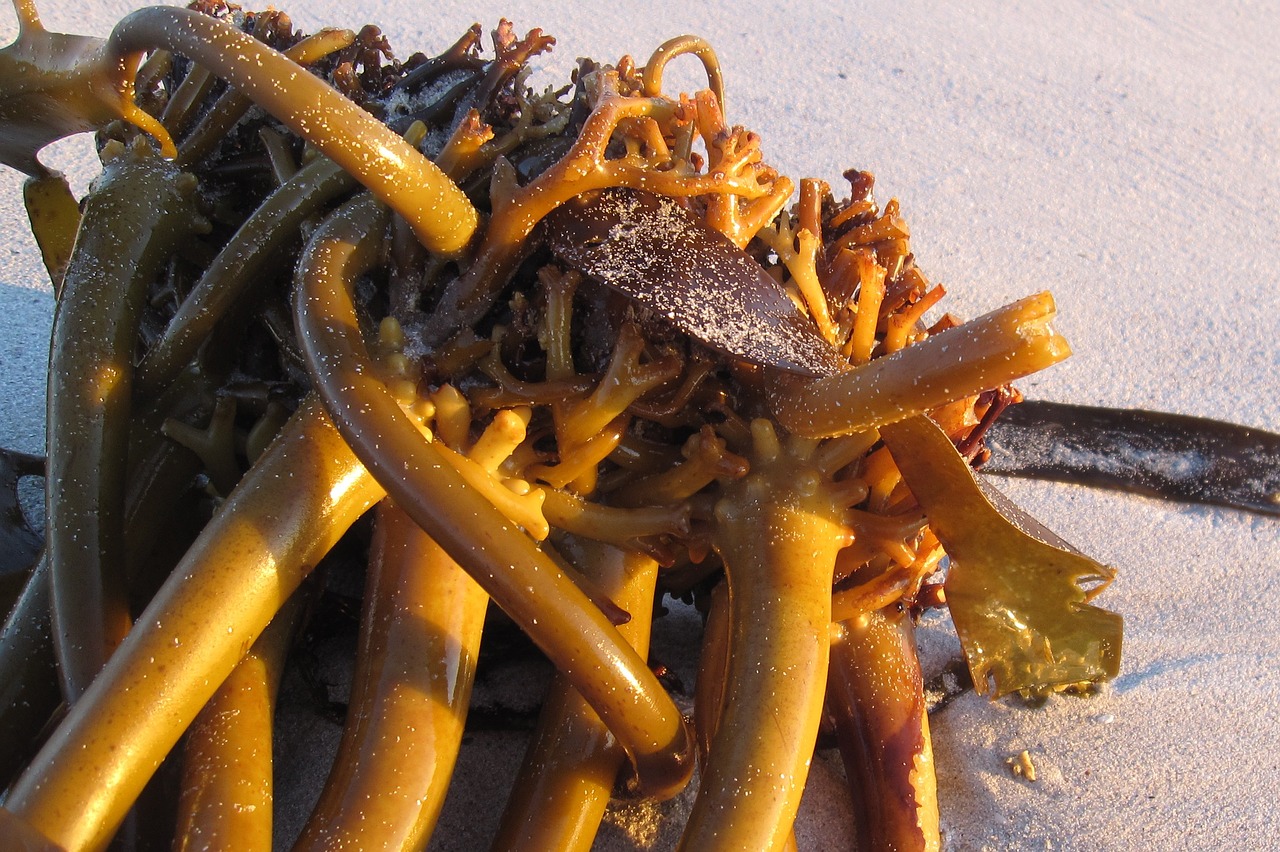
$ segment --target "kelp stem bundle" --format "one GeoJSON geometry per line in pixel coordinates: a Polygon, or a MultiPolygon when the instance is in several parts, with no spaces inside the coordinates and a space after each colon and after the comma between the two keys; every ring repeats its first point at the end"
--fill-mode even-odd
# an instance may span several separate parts
{"type": "Polygon", "coordinates": [[[142,9],[102,41],[45,32],[31,4],[19,2],[20,38],[0,55],[1,160],[29,173],[28,209],[60,301],[50,367],[49,548],[0,636],[0,667],[15,678],[0,717],[48,740],[24,769],[19,749],[7,749],[0,845],[103,849],[169,753],[184,763],[176,849],[221,837],[263,848],[270,844],[271,731],[276,684],[308,605],[364,571],[353,687],[341,745],[298,849],[417,847],[429,842],[459,749],[492,601],[558,672],[494,848],[589,848],[612,792],[668,799],[701,770],[681,849],[787,849],[823,718],[832,717],[861,800],[861,845],[932,850],[939,842],[930,742],[910,624],[923,608],[948,605],[980,691],[1074,690],[1116,673],[1119,618],[1088,605],[1112,571],[1021,530],[982,494],[969,473],[990,423],[1018,396],[1008,383],[1066,358],[1051,295],[1040,293],[971,321],[926,317],[945,293],[918,269],[898,201],[876,202],[870,173],[849,171],[847,198],[818,179],[795,181],[767,165],[759,136],[727,121],[722,69],[705,39],[677,35],[644,62],[582,63],[567,89],[529,90],[530,62],[555,40],[501,21],[486,59],[478,26],[438,57],[397,60],[378,29],[297,34],[286,15],[202,3],[194,10],[142,9]],[[647,658],[650,634],[670,597],[708,612],[692,727],[647,658]],[[47,141],[88,128],[99,131],[105,173],[82,204],[35,156],[47,141]],[[688,54],[702,63],[707,88],[688,95],[663,92],[667,63],[688,54]]]}
{"type": "Polygon", "coordinates": [[[6,797],[5,807],[66,849],[94,849],[103,846],[162,759],[307,573],[350,525],[384,494],[356,459],[315,401],[304,406],[188,552],[108,663],[6,797]]]}
{"type": "MultiPolygon", "coordinates": [[[[465,248],[477,228],[477,212],[458,188],[421,154],[393,132],[286,57],[232,27],[192,11],[155,7],[133,13],[118,24],[107,44],[121,74],[115,83],[123,91],[131,91],[133,60],[140,52],[161,47],[189,58],[236,86],[242,93],[312,143],[407,218],[423,245],[444,255],[457,254],[465,248]]],[[[161,138],[166,156],[177,155],[166,135],[161,138]]]]}

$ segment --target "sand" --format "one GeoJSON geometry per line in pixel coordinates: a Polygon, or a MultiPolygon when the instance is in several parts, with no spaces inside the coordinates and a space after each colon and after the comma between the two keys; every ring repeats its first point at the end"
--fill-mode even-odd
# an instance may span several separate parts
{"type": "MultiPolygon", "coordinates": [[[[729,118],[762,134],[767,161],[792,177],[817,176],[840,186],[840,172],[853,166],[876,173],[879,199],[899,198],[921,267],[949,290],[946,307],[970,317],[1037,290],[1053,290],[1075,357],[1019,384],[1028,396],[1089,404],[1139,407],[1215,417],[1280,432],[1280,238],[1280,61],[1280,14],[1262,4],[983,3],[946,6],[873,0],[845,12],[794,1],[768,5],[665,3],[585,9],[581,3],[387,3],[361,17],[329,0],[290,10],[301,25],[381,23],[402,56],[414,48],[442,49],[475,19],[490,28],[501,14],[556,35],[558,49],[541,64],[547,82],[564,77],[580,54],[611,61],[627,51],[642,57],[673,33],[696,32],[712,41],[725,69],[729,118]]],[[[1280,550],[1280,521],[1223,509],[1192,507],[1047,483],[1005,481],[1002,486],[1018,503],[1087,553],[1120,569],[1118,579],[1098,602],[1125,615],[1127,632],[1122,675],[1097,698],[1054,698],[1041,708],[965,695],[933,718],[946,844],[950,849],[1271,849],[1278,843],[1276,677],[1280,664],[1280,586],[1273,567],[1280,550]],[[1026,749],[1037,770],[1034,783],[1012,773],[1005,761],[1026,749]]],[[[42,446],[44,365],[53,300],[17,204],[20,180],[8,170],[0,176],[0,308],[10,321],[0,339],[0,444],[36,453],[42,446]]],[[[513,772],[520,746],[510,736],[485,738],[463,758],[478,781],[456,791],[438,849],[476,848],[503,795],[504,773],[513,772]]],[[[848,818],[836,758],[819,754],[798,832],[802,849],[847,849],[848,818]]],[[[103,34],[132,4],[97,0],[91,4],[44,4],[49,29],[103,34]]],[[[82,188],[91,172],[82,140],[47,156],[82,188]]],[[[925,629],[930,660],[947,657],[949,626],[940,618],[925,629]]],[[[620,832],[609,831],[601,848],[631,848],[620,832]]],[[[692,86],[699,78],[691,61],[676,77],[692,86]]],[[[0,38],[10,39],[13,13],[5,13],[0,38]]]]}

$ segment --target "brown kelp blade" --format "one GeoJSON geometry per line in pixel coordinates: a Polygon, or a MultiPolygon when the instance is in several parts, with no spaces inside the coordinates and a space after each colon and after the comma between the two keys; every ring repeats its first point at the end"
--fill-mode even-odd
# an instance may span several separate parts
{"type": "Polygon", "coordinates": [[[979,489],[968,466],[944,432],[923,415],[881,427],[880,431],[907,485],[928,516],[930,526],[952,560],[945,586],[947,601],[977,689],[998,696],[1017,691],[1037,693],[1113,678],[1118,671],[1122,637],[1122,617],[1088,603],[1113,578],[1114,571],[1071,550],[1059,548],[1004,518],[979,489]]]}
{"type": "Polygon", "coordinates": [[[1040,478],[1132,492],[1175,501],[1221,505],[1269,515],[1280,515],[1280,434],[1209,419],[1159,412],[1083,406],[1044,401],[1026,401],[1008,408],[985,436],[992,455],[982,470],[987,473],[1040,478]]]}
{"type": "Polygon", "coordinates": [[[617,290],[714,349],[749,362],[803,375],[830,375],[849,366],[822,337],[811,320],[803,316],[782,288],[759,264],[720,233],[705,225],[675,199],[627,189],[614,189],[578,196],[545,218],[544,235],[550,248],[561,260],[595,280],[617,290]]]}

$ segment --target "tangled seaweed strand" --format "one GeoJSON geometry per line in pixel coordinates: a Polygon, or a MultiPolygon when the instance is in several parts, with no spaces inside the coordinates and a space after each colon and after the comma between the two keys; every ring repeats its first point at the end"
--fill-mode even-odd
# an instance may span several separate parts
{"type": "Polygon", "coordinates": [[[0,53],[0,111],[17,119],[0,132],[0,159],[30,175],[26,202],[60,302],[51,359],[47,546],[0,634],[6,740],[42,743],[35,756],[5,750],[0,839],[9,848],[99,849],[134,836],[164,799],[165,777],[180,777],[172,844],[271,848],[271,709],[291,646],[326,588],[366,566],[354,679],[340,750],[296,848],[421,848],[431,836],[460,746],[491,601],[558,670],[493,848],[589,849],[614,788],[657,799],[677,795],[700,764],[699,787],[681,849],[794,849],[792,827],[823,718],[832,718],[860,807],[860,848],[937,849],[938,819],[927,718],[911,633],[913,613],[946,603],[938,568],[951,556],[950,605],[978,687],[995,695],[1075,688],[1116,674],[1120,619],[1088,604],[1112,572],[1019,530],[988,502],[967,473],[991,421],[1015,395],[1008,383],[1067,357],[1048,293],[1035,295],[970,322],[924,319],[944,293],[917,269],[897,201],[878,206],[869,173],[850,171],[846,200],[815,179],[796,184],[764,163],[759,137],[726,121],[724,83],[712,48],[693,35],[670,39],[645,64],[581,62],[571,87],[536,94],[526,86],[530,62],[555,41],[501,22],[486,59],[475,27],[439,56],[398,61],[376,28],[302,36],[284,15],[209,3],[130,14],[105,42],[45,32],[31,3],[19,2],[20,38],[0,53]],[[645,658],[664,594],[694,602],[707,614],[692,729],[645,658]],[[48,140],[95,128],[105,170],[82,206],[36,156],[48,140]],[[774,352],[744,347],[706,325],[708,292],[732,299],[751,332],[784,342],[774,352]],[[709,88],[675,98],[662,91],[666,63],[685,54],[701,61],[709,88]],[[589,259],[565,235],[581,210],[605,219],[589,259]]]}

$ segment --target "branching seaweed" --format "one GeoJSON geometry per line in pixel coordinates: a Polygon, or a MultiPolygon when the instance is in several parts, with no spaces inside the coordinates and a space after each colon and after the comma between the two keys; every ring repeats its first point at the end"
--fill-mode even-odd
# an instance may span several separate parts
{"type": "Polygon", "coordinates": [[[913,612],[943,603],[938,572],[951,557],[944,591],[979,690],[1043,692],[1116,674],[1120,620],[1087,604],[1110,572],[1017,531],[966,477],[989,425],[1016,396],[1008,383],[1066,358],[1049,294],[1035,295],[968,323],[924,318],[944,293],[917,269],[898,201],[876,205],[870,174],[851,170],[846,200],[820,180],[792,181],[766,164],[760,137],[726,119],[724,81],[712,47],[694,35],[671,38],[645,62],[582,63],[566,89],[529,90],[530,63],[555,40],[501,21],[486,59],[477,26],[437,57],[398,61],[379,31],[296,33],[286,15],[207,3],[130,14],[105,41],[47,33],[29,2],[19,2],[20,37],[0,54],[0,161],[27,172],[31,221],[60,301],[50,364],[48,543],[0,634],[5,733],[0,844],[103,849],[170,752],[184,761],[178,846],[222,838],[269,847],[272,701],[302,603],[351,560],[368,561],[353,688],[341,746],[298,848],[420,848],[433,830],[461,742],[488,604],[501,608],[559,670],[494,848],[588,848],[617,783],[633,795],[670,798],[702,767],[682,849],[786,849],[826,707],[862,800],[861,848],[937,849],[938,821],[921,679],[910,633],[913,612]],[[708,611],[692,729],[646,660],[651,627],[669,593],[708,611]],[[105,171],[81,206],[36,156],[50,140],[95,129],[105,171]],[[684,54],[701,61],[708,88],[675,96],[663,91],[666,64],[684,54]],[[372,532],[347,530],[376,504],[372,532]]]}

